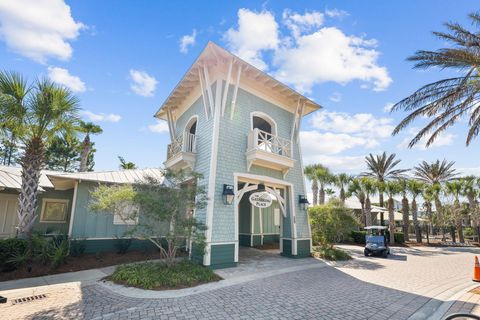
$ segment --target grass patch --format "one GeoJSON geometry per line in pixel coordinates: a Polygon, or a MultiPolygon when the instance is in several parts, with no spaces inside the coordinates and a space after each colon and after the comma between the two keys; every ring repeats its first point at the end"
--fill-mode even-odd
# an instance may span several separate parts
{"type": "Polygon", "coordinates": [[[316,247],[313,253],[315,257],[319,257],[326,260],[333,261],[343,261],[352,259],[352,257],[346,252],[342,250],[334,248],[326,247],[316,247]]]}
{"type": "Polygon", "coordinates": [[[192,287],[205,283],[221,280],[222,278],[215,274],[212,270],[191,261],[186,260],[177,263],[173,266],[169,267],[162,263],[156,262],[147,262],[128,265],[124,265],[117,267],[114,273],[110,276],[110,280],[124,285],[147,289],[162,290],[192,287]]]}

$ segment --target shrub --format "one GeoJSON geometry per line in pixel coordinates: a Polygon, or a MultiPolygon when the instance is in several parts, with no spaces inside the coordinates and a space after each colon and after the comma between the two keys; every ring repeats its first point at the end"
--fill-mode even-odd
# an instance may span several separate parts
{"type": "Polygon", "coordinates": [[[4,272],[14,270],[18,264],[10,260],[17,256],[24,254],[27,250],[27,241],[23,239],[10,238],[8,239],[0,239],[0,270],[4,272]]]}
{"type": "Polygon", "coordinates": [[[64,240],[58,244],[54,241],[53,244],[53,251],[51,255],[51,264],[53,269],[57,269],[60,265],[65,264],[69,255],[69,244],[68,240],[64,240]]]}
{"type": "Polygon", "coordinates": [[[171,266],[161,263],[148,262],[119,266],[112,275],[111,278],[114,282],[118,282],[124,284],[145,289],[167,289],[191,287],[203,283],[221,280],[222,279],[210,269],[190,261],[185,260],[171,266]]]}
{"type": "Polygon", "coordinates": [[[126,254],[130,246],[131,246],[132,240],[131,238],[118,238],[115,240],[115,244],[116,252],[119,254],[126,254]]]}
{"type": "Polygon", "coordinates": [[[311,222],[312,234],[312,238],[314,243],[324,246],[330,246],[334,243],[342,242],[357,225],[357,222],[350,211],[346,208],[338,201],[333,201],[326,204],[313,207],[309,209],[309,214],[311,222]]]}
{"type": "Polygon", "coordinates": [[[404,237],[403,233],[394,233],[394,242],[398,244],[402,244],[406,241],[404,241],[404,237]]]}
{"type": "Polygon", "coordinates": [[[70,256],[77,257],[83,255],[86,249],[86,240],[84,239],[75,239],[70,241],[70,256]]]}
{"type": "Polygon", "coordinates": [[[471,227],[468,227],[464,228],[464,235],[467,237],[471,237],[475,235],[475,230],[471,227]]]}
{"type": "Polygon", "coordinates": [[[314,249],[314,255],[326,260],[333,261],[340,261],[349,260],[353,258],[346,252],[342,250],[336,248],[330,247],[318,247],[314,249]]]}
{"type": "Polygon", "coordinates": [[[367,232],[365,231],[351,231],[351,233],[350,235],[354,243],[361,244],[365,244],[365,238],[367,234],[367,232]]]}

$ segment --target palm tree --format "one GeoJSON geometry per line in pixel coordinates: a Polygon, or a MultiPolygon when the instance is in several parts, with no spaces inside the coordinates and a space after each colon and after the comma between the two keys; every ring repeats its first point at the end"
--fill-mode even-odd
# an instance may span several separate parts
{"type": "Polygon", "coordinates": [[[433,143],[439,134],[465,116],[469,116],[469,130],[466,141],[468,146],[472,139],[477,136],[480,128],[480,107],[478,103],[480,98],[479,73],[478,67],[480,60],[480,39],[478,27],[480,26],[480,14],[474,12],[468,16],[477,30],[473,31],[468,30],[457,23],[446,23],[447,32],[434,32],[434,35],[452,46],[434,51],[418,51],[407,60],[415,62],[414,69],[451,69],[460,76],[445,79],[425,85],[409,96],[393,106],[391,111],[402,110],[412,112],[403,119],[394,130],[392,134],[397,134],[416,119],[426,116],[432,118],[431,122],[416,134],[409,144],[410,148],[427,136],[426,147],[433,143]]]}
{"type": "Polygon", "coordinates": [[[421,230],[418,219],[418,208],[416,200],[419,195],[421,195],[425,188],[425,184],[415,179],[409,179],[407,185],[408,190],[412,198],[411,205],[412,218],[414,226],[416,238],[416,243],[421,243],[422,239],[421,230]]]}
{"type": "Polygon", "coordinates": [[[348,196],[352,196],[353,195],[357,198],[360,203],[361,207],[361,214],[360,219],[361,223],[365,226],[366,225],[365,204],[366,199],[366,195],[360,180],[359,178],[353,178],[350,182],[349,186],[348,187],[348,196]]]}
{"type": "Polygon", "coordinates": [[[22,185],[19,198],[18,217],[18,236],[29,238],[34,223],[37,217],[37,199],[40,174],[44,164],[45,145],[56,136],[71,134],[75,129],[78,119],[77,114],[79,101],[68,89],[59,86],[48,80],[38,80],[32,85],[28,85],[22,76],[16,73],[0,72],[0,123],[9,122],[15,122],[19,132],[24,132],[19,138],[24,145],[24,151],[20,161],[22,169],[22,185]]]}
{"type": "Polygon", "coordinates": [[[410,227],[409,218],[409,210],[410,212],[408,197],[407,199],[408,187],[408,181],[405,179],[401,179],[400,181],[399,179],[400,192],[402,196],[402,221],[402,230],[404,238],[405,241],[409,241],[409,225],[410,227]]]}
{"type": "Polygon", "coordinates": [[[461,180],[455,180],[450,182],[446,182],[445,186],[446,188],[446,192],[454,197],[454,202],[452,208],[453,220],[457,229],[458,234],[460,243],[464,243],[463,228],[463,213],[464,211],[460,203],[459,199],[461,194],[464,187],[461,180]]]}
{"type": "Polygon", "coordinates": [[[480,224],[479,209],[477,203],[478,192],[477,188],[479,180],[474,176],[468,176],[461,179],[463,184],[462,195],[466,197],[469,205],[469,210],[473,225],[475,229],[477,234],[477,238],[480,239],[480,224]]]}
{"type": "Polygon", "coordinates": [[[430,233],[433,233],[433,219],[434,221],[432,206],[432,202],[434,199],[434,192],[432,187],[425,185],[422,193],[422,197],[424,200],[423,206],[425,210],[426,216],[428,221],[428,225],[426,229],[427,242],[429,245],[429,227],[431,231],[430,233]]]}
{"type": "Polygon", "coordinates": [[[84,172],[88,170],[88,160],[90,153],[92,149],[92,143],[90,139],[90,134],[99,134],[103,132],[102,128],[100,126],[90,122],[86,122],[80,121],[79,131],[86,135],[82,143],[82,147],[80,157],[80,161],[79,172],[84,172]]]}
{"type": "Polygon", "coordinates": [[[317,205],[318,203],[318,182],[315,173],[316,169],[321,165],[315,164],[311,164],[313,165],[307,165],[304,169],[304,173],[307,178],[307,179],[311,181],[311,187],[313,195],[313,205],[317,205]]]}
{"type": "Polygon", "coordinates": [[[441,163],[439,159],[435,162],[429,163],[425,161],[414,167],[414,175],[420,180],[425,182],[430,185],[442,183],[448,181],[452,179],[457,175],[454,168],[452,168],[456,162],[448,162],[444,159],[441,163]]]}
{"type": "Polygon", "coordinates": [[[345,204],[346,194],[345,188],[348,188],[348,185],[353,178],[352,176],[345,173],[341,173],[337,175],[336,176],[334,180],[335,185],[340,189],[340,193],[339,196],[342,203],[343,204],[345,204]]]}
{"type": "Polygon", "coordinates": [[[360,183],[365,194],[365,210],[366,222],[366,226],[371,226],[372,224],[372,216],[371,209],[372,211],[370,196],[373,196],[377,191],[377,185],[376,180],[373,179],[368,177],[363,177],[360,179],[360,183]]]}
{"type": "Polygon", "coordinates": [[[390,240],[390,244],[394,244],[395,223],[394,216],[394,201],[393,197],[399,193],[401,188],[398,182],[399,181],[387,181],[384,186],[385,190],[386,193],[388,197],[387,206],[389,214],[389,220],[390,240]]]}
{"type": "MultiPolygon", "coordinates": [[[[368,170],[367,172],[362,173],[362,175],[367,176],[374,177],[378,182],[382,183],[392,178],[401,178],[408,169],[396,169],[396,167],[401,161],[400,159],[396,159],[396,155],[394,154],[386,155],[388,154],[384,152],[380,155],[373,156],[372,153],[365,157],[366,162],[368,170]]],[[[379,192],[379,204],[382,208],[384,205],[383,192],[379,192]]]]}
{"type": "Polygon", "coordinates": [[[314,172],[317,182],[318,180],[319,188],[319,196],[318,203],[321,205],[325,203],[325,187],[333,181],[333,176],[327,168],[321,165],[318,165],[318,166],[314,172]]]}
{"type": "Polygon", "coordinates": [[[127,162],[123,157],[119,156],[118,157],[118,158],[120,162],[120,169],[127,170],[135,169],[137,168],[135,164],[132,162],[127,162]]]}

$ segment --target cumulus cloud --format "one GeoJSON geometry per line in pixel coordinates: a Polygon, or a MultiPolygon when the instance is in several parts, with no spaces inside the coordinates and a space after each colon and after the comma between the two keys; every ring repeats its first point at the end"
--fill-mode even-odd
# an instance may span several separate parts
{"type": "Polygon", "coordinates": [[[386,106],[383,107],[383,111],[386,113],[390,113],[392,108],[394,105],[395,104],[390,102],[384,105],[386,106]]]}
{"type": "Polygon", "coordinates": [[[349,13],[343,10],[340,10],[335,8],[333,9],[326,9],[325,11],[325,15],[332,18],[341,18],[349,15],[349,13]]]}
{"type": "Polygon", "coordinates": [[[132,69],[129,71],[131,79],[133,82],[130,87],[132,91],[141,96],[148,97],[153,96],[158,82],[155,78],[144,71],[136,70],[132,69]]]}
{"type": "MultiPolygon", "coordinates": [[[[282,34],[273,14],[268,11],[256,12],[241,8],[238,12],[238,29],[231,28],[224,34],[224,39],[231,50],[242,58],[263,70],[268,69],[268,64],[262,59],[265,52],[272,52],[272,72],[278,79],[293,85],[298,90],[305,93],[310,93],[313,86],[319,84],[327,82],[336,82],[342,84],[346,84],[353,81],[361,81],[361,86],[378,91],[385,90],[392,81],[386,68],[377,64],[380,53],[377,49],[377,40],[346,34],[338,28],[323,26],[325,14],[317,11],[301,14],[287,10],[283,11],[281,23],[289,30],[289,35],[282,34]]],[[[342,16],[341,11],[329,10],[328,17],[342,16]]]]}
{"type": "Polygon", "coordinates": [[[379,142],[375,139],[350,135],[342,133],[338,134],[329,132],[323,133],[313,130],[311,131],[304,131],[300,132],[300,137],[301,141],[308,142],[308,149],[315,154],[337,154],[355,147],[373,148],[378,146],[379,142]]]}
{"type": "MultiPolygon", "coordinates": [[[[430,136],[426,136],[421,139],[417,143],[417,144],[413,146],[413,149],[424,151],[433,148],[452,145],[454,141],[455,135],[450,133],[444,133],[439,134],[433,143],[427,148],[426,145],[428,140],[430,136]]],[[[419,128],[410,128],[407,135],[397,146],[398,148],[403,149],[408,149],[408,145],[410,142],[419,131],[419,128]]]]}
{"type": "Polygon", "coordinates": [[[148,127],[149,131],[157,133],[165,133],[169,131],[168,124],[166,121],[157,120],[157,123],[153,125],[149,125],[148,127]]]}
{"type": "Polygon", "coordinates": [[[366,113],[348,114],[350,113],[336,112],[322,111],[314,114],[310,121],[311,126],[317,129],[339,133],[354,134],[358,136],[374,138],[386,138],[390,137],[394,127],[392,124],[393,120],[392,118],[380,117],[376,117],[372,114],[366,113]]]}
{"type": "Polygon", "coordinates": [[[51,57],[63,60],[68,60],[72,55],[73,50],[69,42],[77,38],[81,29],[85,27],[82,23],[74,20],[71,13],[70,7],[62,0],[39,0],[35,1],[23,0],[10,1],[0,1],[0,38],[4,40],[7,46],[14,51],[24,56],[41,63],[45,63],[47,59],[51,57]]]}
{"type": "Polygon", "coordinates": [[[333,171],[338,172],[352,172],[357,173],[365,169],[365,155],[357,156],[338,156],[315,154],[311,154],[307,152],[303,157],[305,164],[309,164],[320,163],[324,165],[333,171]]]}
{"type": "Polygon", "coordinates": [[[331,96],[330,94],[329,100],[331,100],[333,102],[340,102],[342,99],[342,95],[340,93],[336,92],[334,92],[334,94],[333,92],[331,96]]]}
{"type": "Polygon", "coordinates": [[[224,38],[229,48],[234,53],[253,65],[262,70],[267,70],[267,65],[262,59],[262,53],[266,50],[277,49],[279,44],[278,25],[272,13],[267,11],[257,12],[241,8],[238,12],[238,29],[231,28],[224,34],[224,38]]]}
{"type": "Polygon", "coordinates": [[[74,92],[83,92],[86,90],[86,86],[84,82],[77,76],[71,75],[67,69],[56,67],[48,67],[48,77],[53,81],[68,88],[74,92]]]}
{"type": "Polygon", "coordinates": [[[90,111],[86,110],[81,112],[82,116],[93,122],[110,122],[115,123],[121,120],[121,116],[116,114],[94,113],[90,111]]]}
{"type": "Polygon", "coordinates": [[[180,52],[185,54],[188,53],[189,47],[195,45],[197,32],[194,28],[191,35],[185,35],[181,37],[180,42],[180,52]]]}

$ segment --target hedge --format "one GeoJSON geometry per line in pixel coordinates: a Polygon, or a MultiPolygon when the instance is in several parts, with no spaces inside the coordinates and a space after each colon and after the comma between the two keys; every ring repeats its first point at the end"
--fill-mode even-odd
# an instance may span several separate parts
{"type": "MultiPolygon", "coordinates": [[[[365,231],[352,231],[351,234],[352,239],[354,243],[361,244],[365,244],[365,237],[367,234],[367,232],[365,231]]],[[[399,244],[403,244],[404,242],[404,237],[403,233],[394,233],[394,239],[395,243],[399,244]]]]}
{"type": "Polygon", "coordinates": [[[23,239],[13,238],[6,239],[0,239],[0,269],[2,272],[14,270],[15,266],[7,261],[16,255],[21,254],[25,252],[27,248],[27,241],[23,239]]]}

